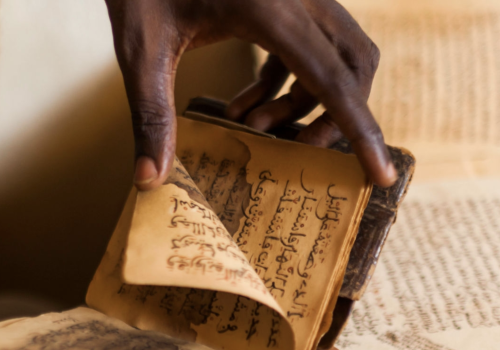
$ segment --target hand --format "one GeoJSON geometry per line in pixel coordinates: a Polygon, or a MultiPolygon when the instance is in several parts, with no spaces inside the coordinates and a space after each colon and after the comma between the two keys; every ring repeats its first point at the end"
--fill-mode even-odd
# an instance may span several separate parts
{"type": "Polygon", "coordinates": [[[348,137],[366,172],[378,185],[387,186],[394,182],[396,174],[379,128],[368,108],[366,102],[378,61],[378,50],[347,12],[334,0],[242,0],[106,0],[113,32],[116,53],[123,76],[131,110],[136,148],[136,163],[135,184],[141,191],[158,187],[166,180],[174,158],[176,138],[176,116],[173,93],[176,69],[181,55],[186,50],[234,37],[257,44],[272,54],[261,73],[261,79],[232,103],[228,110],[228,116],[234,119],[241,119],[249,112],[245,122],[263,130],[299,117],[321,102],[328,111],[298,135],[298,140],[321,146],[327,146],[338,138],[340,131],[348,137]],[[264,103],[278,91],[290,70],[299,78],[289,95],[272,102],[264,103]]]}

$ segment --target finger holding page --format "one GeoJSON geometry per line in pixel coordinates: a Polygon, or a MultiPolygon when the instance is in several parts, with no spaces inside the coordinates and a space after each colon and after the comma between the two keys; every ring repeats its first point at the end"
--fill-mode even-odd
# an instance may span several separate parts
{"type": "MultiPolygon", "coordinates": [[[[324,34],[332,47],[336,48],[345,64],[354,75],[366,100],[368,98],[375,73],[377,69],[380,56],[378,48],[362,29],[351,15],[336,1],[311,0],[303,2],[307,11],[324,34]]],[[[318,105],[318,101],[307,92],[301,85],[299,81],[295,81],[292,86],[290,92],[276,100],[265,103],[250,112],[246,119],[246,124],[263,131],[270,129],[277,126],[292,122],[305,116],[309,113],[318,105]]],[[[331,128],[321,123],[327,130],[320,133],[327,137],[315,141],[322,145],[331,145],[328,133],[331,128]]],[[[246,94],[257,89],[252,86],[241,94],[246,94]]],[[[230,105],[234,106],[240,103],[238,97],[230,105]]]]}
{"type": "MultiPolygon", "coordinates": [[[[351,142],[356,153],[365,170],[374,182],[382,186],[390,186],[396,179],[396,173],[379,127],[369,109],[362,93],[355,78],[343,62],[334,48],[321,45],[321,36],[316,42],[312,42],[308,51],[313,53],[309,56],[301,53],[290,54],[290,65],[296,65],[295,71],[299,78],[327,109],[329,118],[324,120],[328,123],[335,123],[351,142]]],[[[308,143],[315,142],[311,137],[310,128],[306,128],[298,137],[300,141],[308,143]]]]}
{"type": "MultiPolygon", "coordinates": [[[[294,73],[308,92],[315,98],[324,105],[331,117],[328,121],[336,124],[346,137],[350,140],[359,159],[369,177],[376,183],[382,186],[389,186],[393,184],[397,176],[379,127],[369,109],[366,102],[366,94],[360,87],[356,77],[342,59],[337,49],[333,47],[319,27],[301,5],[295,2],[290,5],[285,13],[275,13],[276,17],[281,15],[280,26],[275,25],[275,18],[270,19],[266,22],[259,18],[259,44],[277,53],[287,68],[294,73]]],[[[298,140],[310,143],[314,141],[310,132],[307,128],[299,135],[298,140]]]]}
{"type": "Polygon", "coordinates": [[[131,111],[135,144],[136,168],[134,181],[136,186],[139,190],[149,190],[157,187],[164,183],[167,178],[175,156],[176,132],[176,115],[173,92],[175,77],[175,73],[179,57],[187,44],[177,33],[177,29],[170,25],[164,23],[165,18],[169,18],[168,7],[164,6],[149,6],[149,2],[125,2],[107,1],[112,27],[116,54],[124,79],[128,99],[131,111]],[[166,13],[156,13],[162,10],[166,13]]]}

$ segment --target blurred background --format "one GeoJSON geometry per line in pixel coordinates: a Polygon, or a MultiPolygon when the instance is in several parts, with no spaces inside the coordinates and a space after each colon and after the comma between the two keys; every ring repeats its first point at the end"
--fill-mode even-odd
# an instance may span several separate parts
{"type": "MultiPolygon", "coordinates": [[[[115,58],[104,0],[0,0],[0,306],[1,318],[23,315],[68,308],[83,303],[86,289],[101,258],[132,184],[133,162],[133,140],[128,108],[121,76],[115,58]]],[[[346,6],[382,51],[382,61],[376,77],[370,104],[384,131],[388,143],[409,148],[418,156],[416,181],[428,181],[435,178],[468,177],[498,174],[500,137],[499,119],[500,65],[500,27],[493,17],[478,22],[453,19],[424,11],[421,16],[407,1],[381,0],[372,2],[352,0],[346,6]],[[391,12],[404,3],[406,10],[404,15],[391,16],[391,12]]],[[[254,79],[256,69],[263,61],[265,53],[236,39],[186,53],[182,59],[177,77],[176,102],[178,114],[182,113],[191,97],[203,95],[229,100],[254,79]]],[[[441,11],[464,11],[465,1],[444,2],[441,11]]],[[[483,6],[482,1],[474,1],[475,6],[483,6]]],[[[321,111],[319,107],[306,121],[321,111]]]]}
{"type": "MultiPolygon", "coordinates": [[[[0,0],[0,319],[66,308],[84,303],[86,289],[101,258],[132,184],[133,168],[133,139],[128,107],[121,75],[115,57],[107,11],[103,0],[0,0]]],[[[250,45],[234,40],[185,54],[179,68],[176,94],[178,114],[186,108],[189,98],[204,94],[228,100],[253,80],[255,62],[250,45]]]]}

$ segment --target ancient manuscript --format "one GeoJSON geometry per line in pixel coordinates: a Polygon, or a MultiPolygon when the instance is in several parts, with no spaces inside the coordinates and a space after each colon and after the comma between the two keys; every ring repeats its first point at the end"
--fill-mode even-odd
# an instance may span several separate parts
{"type": "Polygon", "coordinates": [[[495,176],[500,173],[500,125],[499,120],[500,106],[498,97],[500,92],[500,2],[496,0],[428,0],[416,1],[380,0],[376,1],[350,0],[343,2],[381,50],[382,56],[370,98],[370,107],[379,122],[388,143],[399,145],[412,150],[419,162],[415,175],[417,181],[427,181],[439,178],[443,180],[482,176],[495,176]]]}
{"type": "Polygon", "coordinates": [[[371,186],[355,157],[333,151],[233,130],[203,122],[179,118],[177,158],[169,178],[160,189],[149,192],[131,192],[107,250],[89,288],[86,302],[92,307],[140,329],[153,330],[218,349],[314,349],[321,337],[328,329],[349,256],[363,212],[371,192],[371,186]]]}
{"type": "Polygon", "coordinates": [[[498,350],[500,345],[500,179],[475,179],[414,185],[398,213],[398,223],[389,236],[376,271],[365,295],[357,302],[349,322],[336,345],[341,350],[408,350],[498,350]]]}
{"type": "Polygon", "coordinates": [[[81,307],[59,313],[50,313],[32,318],[22,318],[0,322],[0,350],[66,350],[70,349],[93,350],[97,349],[116,350],[207,350],[211,350],[202,345],[173,338],[158,332],[137,330],[124,323],[89,308],[81,307]]]}

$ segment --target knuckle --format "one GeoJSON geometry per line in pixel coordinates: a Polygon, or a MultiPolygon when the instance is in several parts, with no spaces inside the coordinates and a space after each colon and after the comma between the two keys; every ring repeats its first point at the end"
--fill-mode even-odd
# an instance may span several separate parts
{"type": "Polygon", "coordinates": [[[339,104],[339,107],[349,110],[357,107],[361,102],[358,97],[358,84],[355,77],[349,69],[345,68],[339,68],[335,75],[336,79],[324,79],[321,85],[322,89],[314,96],[320,101],[324,103],[328,101],[335,101],[335,104],[339,104]]]}
{"type": "Polygon", "coordinates": [[[256,23],[264,32],[263,34],[270,34],[274,37],[283,39],[288,37],[291,33],[297,29],[298,22],[304,22],[302,16],[304,15],[296,1],[288,2],[282,0],[278,1],[256,1],[249,12],[256,23]]]}
{"type": "Polygon", "coordinates": [[[369,48],[369,57],[370,67],[373,74],[377,71],[380,61],[381,55],[380,50],[376,44],[370,39],[368,40],[370,41],[369,48]]]}
{"type": "Polygon", "coordinates": [[[338,129],[338,125],[335,122],[330,113],[328,113],[328,111],[323,112],[318,118],[322,123],[331,129],[335,129],[336,130],[338,129]]]}
{"type": "Polygon", "coordinates": [[[381,54],[379,49],[375,43],[367,36],[363,33],[362,37],[356,41],[350,42],[350,47],[342,48],[339,51],[342,57],[348,66],[357,75],[361,74],[372,80],[378,68],[381,54]]]}
{"type": "Polygon", "coordinates": [[[154,126],[167,126],[171,124],[171,116],[170,109],[165,104],[161,102],[157,102],[145,101],[131,101],[132,108],[131,109],[131,115],[134,128],[140,128],[154,126]]]}
{"type": "Polygon", "coordinates": [[[372,80],[378,68],[380,60],[380,51],[377,46],[370,38],[366,37],[364,42],[361,46],[362,48],[358,55],[358,62],[361,62],[358,66],[360,72],[372,80]]]}
{"type": "Polygon", "coordinates": [[[363,125],[355,134],[352,140],[354,142],[359,142],[371,144],[380,144],[384,143],[384,139],[382,131],[378,124],[374,121],[368,125],[363,125]]]}

